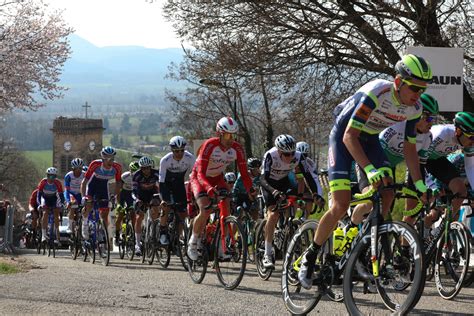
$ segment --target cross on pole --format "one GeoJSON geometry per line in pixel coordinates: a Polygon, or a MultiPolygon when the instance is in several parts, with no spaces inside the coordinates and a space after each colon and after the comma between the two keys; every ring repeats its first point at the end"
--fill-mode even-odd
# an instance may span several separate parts
{"type": "Polygon", "coordinates": [[[87,100],[84,106],[83,104],[82,107],[86,108],[85,109],[85,117],[87,120],[88,116],[88,108],[92,107],[89,105],[88,104],[87,100]]]}

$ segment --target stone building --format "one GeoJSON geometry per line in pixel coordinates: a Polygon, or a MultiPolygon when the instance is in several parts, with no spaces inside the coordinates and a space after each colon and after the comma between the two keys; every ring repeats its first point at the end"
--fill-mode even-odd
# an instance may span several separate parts
{"type": "Polygon", "coordinates": [[[73,158],[80,157],[88,164],[92,161],[100,157],[100,151],[102,147],[103,125],[102,119],[94,119],[74,118],[58,117],[54,120],[52,129],[53,135],[53,164],[58,170],[61,178],[70,170],[70,162],[73,158]]]}

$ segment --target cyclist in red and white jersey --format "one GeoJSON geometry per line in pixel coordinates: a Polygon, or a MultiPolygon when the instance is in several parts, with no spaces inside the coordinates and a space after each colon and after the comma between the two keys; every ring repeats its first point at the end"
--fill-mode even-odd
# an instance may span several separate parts
{"type": "MultiPolygon", "coordinates": [[[[248,173],[244,149],[234,138],[238,130],[238,125],[231,117],[223,117],[218,121],[216,129],[218,137],[211,138],[204,142],[198,154],[197,160],[193,168],[190,178],[191,189],[199,207],[199,214],[195,217],[194,222],[192,235],[189,241],[187,254],[193,260],[197,260],[198,254],[197,243],[202,232],[211,212],[205,209],[210,203],[210,199],[216,196],[222,190],[227,192],[227,187],[223,173],[228,165],[236,160],[245,188],[249,194],[252,190],[252,181],[248,173]]],[[[230,201],[228,197],[225,199],[228,209],[230,206],[230,201]]]]}

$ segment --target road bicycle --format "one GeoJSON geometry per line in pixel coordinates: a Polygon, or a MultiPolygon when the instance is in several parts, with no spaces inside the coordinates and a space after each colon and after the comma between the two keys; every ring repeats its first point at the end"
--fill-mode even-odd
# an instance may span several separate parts
{"type": "Polygon", "coordinates": [[[119,254],[120,259],[124,259],[125,255],[127,255],[128,260],[132,261],[135,255],[135,249],[136,239],[135,235],[134,222],[132,219],[134,215],[134,211],[133,206],[128,207],[119,209],[117,207],[117,212],[123,212],[123,217],[122,222],[119,233],[117,244],[118,244],[119,254]]]}
{"type": "Polygon", "coordinates": [[[101,218],[99,214],[109,209],[109,207],[99,207],[100,204],[105,202],[108,203],[112,200],[106,199],[102,199],[98,200],[93,200],[93,207],[88,218],[89,240],[83,240],[83,244],[84,252],[83,261],[86,261],[89,256],[91,263],[95,263],[96,259],[99,259],[104,266],[108,265],[110,261],[110,252],[111,248],[110,241],[108,234],[108,230],[105,221],[101,218]]]}

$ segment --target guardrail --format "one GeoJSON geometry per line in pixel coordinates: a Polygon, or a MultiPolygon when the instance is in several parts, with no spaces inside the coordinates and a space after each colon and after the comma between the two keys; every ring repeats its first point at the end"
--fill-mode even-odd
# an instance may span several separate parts
{"type": "Polygon", "coordinates": [[[13,238],[13,231],[14,213],[15,209],[12,205],[8,205],[5,210],[0,210],[0,212],[5,212],[5,222],[3,226],[0,226],[0,252],[9,253],[14,253],[13,238]]]}

